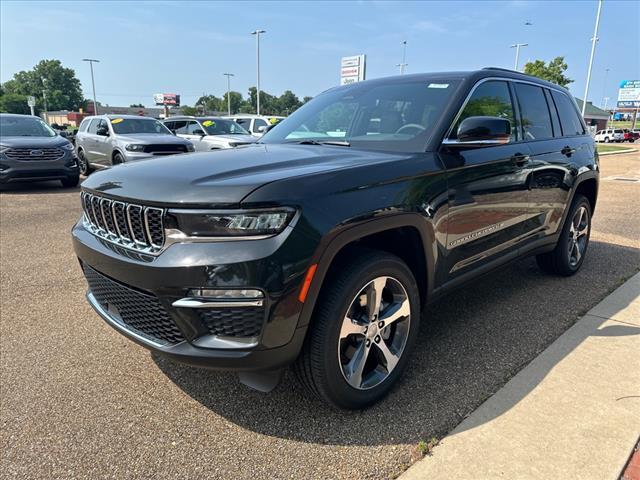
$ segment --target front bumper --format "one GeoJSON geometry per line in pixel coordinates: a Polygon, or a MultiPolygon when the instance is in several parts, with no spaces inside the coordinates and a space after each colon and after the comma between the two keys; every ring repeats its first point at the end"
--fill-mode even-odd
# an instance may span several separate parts
{"type": "Polygon", "coordinates": [[[8,158],[5,154],[0,154],[0,183],[50,180],[72,178],[79,175],[79,170],[76,157],[74,151],[67,151],[62,157],[54,160],[16,160],[8,158]]]}
{"type": "MultiPolygon", "coordinates": [[[[133,297],[112,302],[104,302],[104,291],[89,291],[86,298],[99,315],[112,327],[130,339],[148,349],[188,364],[219,369],[243,371],[275,370],[292,362],[300,352],[307,327],[297,328],[301,305],[296,298],[306,267],[292,258],[291,242],[299,241],[295,229],[264,240],[211,243],[178,243],[170,246],[156,257],[140,254],[109,243],[92,235],[79,221],[72,231],[74,249],[91,284],[87,268],[113,284],[132,293],[133,297]],[[234,331],[234,315],[239,315],[240,321],[247,318],[240,309],[223,310],[177,307],[172,304],[188,297],[188,291],[194,288],[256,288],[265,293],[259,333],[250,339],[212,334],[212,324],[204,312],[213,312],[215,319],[224,319],[226,327],[234,331]],[[139,317],[141,311],[156,311],[159,307],[180,332],[166,341],[148,334],[123,320],[119,309],[135,308],[139,317]],[[144,304],[147,300],[156,302],[157,306],[144,304]],[[135,295],[140,295],[143,301],[135,302],[135,295]]],[[[135,318],[139,325],[154,321],[150,312],[147,318],[135,318]]]]}

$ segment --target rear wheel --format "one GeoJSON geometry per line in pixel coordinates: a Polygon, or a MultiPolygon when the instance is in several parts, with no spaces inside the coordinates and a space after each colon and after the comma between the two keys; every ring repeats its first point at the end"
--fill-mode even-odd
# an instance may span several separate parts
{"type": "Polygon", "coordinates": [[[361,251],[337,273],[328,279],[317,305],[304,349],[294,367],[295,372],[303,385],[316,396],[339,408],[353,409],[364,408],[374,403],[387,394],[402,373],[418,332],[420,313],[419,295],[414,277],[405,263],[396,256],[372,250],[361,251]]]}
{"type": "Polygon", "coordinates": [[[591,207],[587,198],[582,195],[576,195],[570,211],[557,244],[554,250],[536,257],[537,262],[541,269],[547,272],[565,276],[573,275],[579,270],[584,260],[589,242],[591,225],[591,207]]]}
{"type": "Polygon", "coordinates": [[[87,159],[83,150],[79,149],[77,153],[78,159],[78,164],[80,173],[84,176],[88,176],[93,170],[90,165],[87,159]]]}

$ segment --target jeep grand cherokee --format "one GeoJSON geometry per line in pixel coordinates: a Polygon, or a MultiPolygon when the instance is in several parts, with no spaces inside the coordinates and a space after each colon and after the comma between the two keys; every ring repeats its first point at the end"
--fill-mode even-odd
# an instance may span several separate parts
{"type": "Polygon", "coordinates": [[[239,371],[241,381],[263,391],[274,387],[285,367],[291,364],[303,384],[315,395],[341,408],[363,408],[384,396],[401,375],[416,340],[423,305],[462,283],[523,256],[535,255],[542,270],[565,276],[576,273],[584,261],[598,189],[598,164],[594,144],[569,93],[562,87],[500,68],[472,72],[422,74],[372,80],[329,90],[313,99],[267,133],[257,144],[240,149],[182,155],[181,161],[161,158],[97,173],[83,183],[81,198],[85,214],[73,229],[74,247],[89,285],[87,299],[106,322],[128,338],[149,349],[189,364],[239,371]]]}

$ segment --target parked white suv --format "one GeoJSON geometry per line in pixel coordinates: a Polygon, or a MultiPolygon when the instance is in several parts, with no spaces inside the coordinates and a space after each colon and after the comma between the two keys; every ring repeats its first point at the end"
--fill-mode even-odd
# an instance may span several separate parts
{"type": "Polygon", "coordinates": [[[174,116],[163,121],[164,125],[176,135],[190,141],[194,146],[196,151],[207,151],[221,149],[226,149],[253,143],[258,140],[253,136],[244,128],[233,120],[229,119],[214,117],[204,117],[174,116]]]}
{"type": "Polygon", "coordinates": [[[595,142],[602,142],[606,143],[613,142],[620,142],[624,141],[624,133],[622,129],[609,129],[603,130],[597,132],[595,136],[595,142]]]}
{"type": "Polygon", "coordinates": [[[250,114],[237,114],[235,115],[222,117],[227,118],[232,120],[239,124],[251,133],[254,137],[261,137],[266,132],[269,127],[278,123],[286,117],[280,116],[261,116],[250,114]]]}

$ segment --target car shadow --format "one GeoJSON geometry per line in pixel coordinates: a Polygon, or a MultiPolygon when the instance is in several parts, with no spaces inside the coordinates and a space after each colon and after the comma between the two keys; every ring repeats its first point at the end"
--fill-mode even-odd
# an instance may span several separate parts
{"type": "MultiPolygon", "coordinates": [[[[338,411],[305,393],[288,370],[279,386],[268,394],[259,393],[240,384],[234,374],[194,368],[176,363],[158,354],[153,354],[154,362],[178,387],[213,413],[245,428],[264,435],[322,444],[341,445],[363,445],[414,444],[423,439],[444,436],[555,340],[604,297],[640,269],[640,250],[592,240],[589,253],[581,271],[573,277],[561,278],[544,274],[538,269],[534,259],[526,259],[490,274],[445,297],[428,307],[423,315],[418,342],[405,373],[391,393],[377,404],[363,411],[338,411]]],[[[583,341],[584,337],[558,350],[552,361],[532,384],[494,416],[499,416],[524,398],[551,369],[583,341]]],[[[640,329],[622,325],[598,330],[597,335],[637,335],[640,329]]]]}
{"type": "MultiPolygon", "coordinates": [[[[52,194],[63,194],[73,192],[80,192],[80,186],[72,187],[62,187],[60,180],[49,180],[51,181],[27,182],[14,182],[3,185],[0,186],[0,193],[12,195],[39,194],[43,193],[52,194]]],[[[84,180],[83,176],[80,181],[84,180]]]]}

